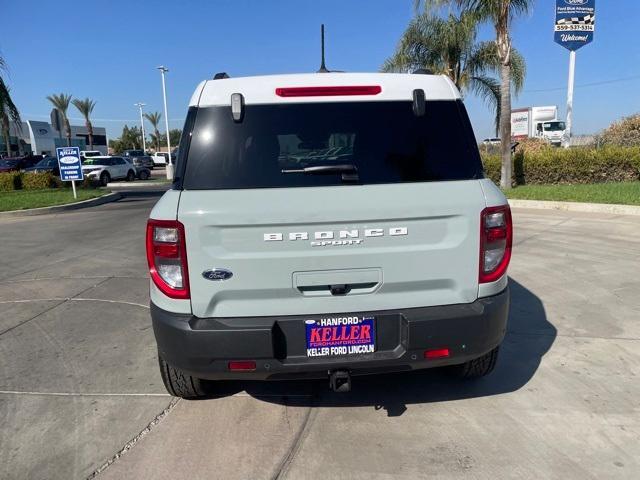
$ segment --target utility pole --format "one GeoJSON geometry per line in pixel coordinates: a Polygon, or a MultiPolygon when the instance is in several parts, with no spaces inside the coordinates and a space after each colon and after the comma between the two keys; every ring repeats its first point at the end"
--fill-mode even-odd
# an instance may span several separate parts
{"type": "Polygon", "coordinates": [[[169,129],[169,125],[166,93],[165,74],[169,69],[162,65],[155,68],[161,71],[162,87],[164,107],[164,112],[166,132],[167,147],[168,153],[168,162],[166,166],[166,175],[167,179],[172,180],[174,176],[174,166],[172,162],[171,155],[171,151],[169,129]]]}
{"type": "Polygon", "coordinates": [[[141,125],[142,143],[143,149],[143,151],[146,155],[146,146],[145,133],[143,115],[143,107],[147,104],[140,102],[137,103],[133,105],[139,107],[139,109],[141,125]]]}

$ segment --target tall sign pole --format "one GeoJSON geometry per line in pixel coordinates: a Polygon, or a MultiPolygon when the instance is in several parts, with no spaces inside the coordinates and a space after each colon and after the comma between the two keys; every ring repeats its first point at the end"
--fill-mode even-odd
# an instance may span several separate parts
{"type": "Polygon", "coordinates": [[[595,0],[556,0],[555,42],[568,49],[570,54],[566,125],[563,141],[564,148],[570,147],[573,122],[573,102],[575,78],[576,54],[577,50],[593,41],[595,26],[595,0]]]}

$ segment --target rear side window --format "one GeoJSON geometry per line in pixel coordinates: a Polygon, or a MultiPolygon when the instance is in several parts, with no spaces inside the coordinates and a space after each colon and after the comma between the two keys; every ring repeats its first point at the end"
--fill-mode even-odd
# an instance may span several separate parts
{"type": "Polygon", "coordinates": [[[444,181],[476,179],[483,176],[482,167],[474,136],[463,104],[458,101],[428,101],[426,115],[418,118],[413,114],[411,101],[357,102],[256,105],[246,105],[242,123],[233,122],[230,107],[222,106],[201,108],[191,112],[195,117],[187,151],[182,160],[182,187],[186,189],[225,189],[295,187],[339,185],[344,181],[339,173],[305,174],[303,168],[318,166],[347,165],[357,170],[357,183],[362,184],[444,181]]]}

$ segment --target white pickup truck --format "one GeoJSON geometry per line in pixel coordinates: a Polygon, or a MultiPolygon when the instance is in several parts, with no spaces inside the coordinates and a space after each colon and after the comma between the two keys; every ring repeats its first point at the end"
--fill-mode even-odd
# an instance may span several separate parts
{"type": "Polygon", "coordinates": [[[151,156],[152,160],[153,160],[154,166],[163,166],[167,164],[168,162],[169,154],[165,152],[157,152],[151,156]]]}

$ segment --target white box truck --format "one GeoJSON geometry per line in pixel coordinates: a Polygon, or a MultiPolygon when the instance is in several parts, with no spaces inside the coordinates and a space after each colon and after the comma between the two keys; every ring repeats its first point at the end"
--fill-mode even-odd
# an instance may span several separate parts
{"type": "Polygon", "coordinates": [[[557,106],[541,106],[539,107],[529,107],[512,110],[511,116],[512,136],[514,140],[526,138],[540,138],[545,140],[554,145],[561,146],[566,129],[565,121],[558,121],[558,110],[557,106]]]}

